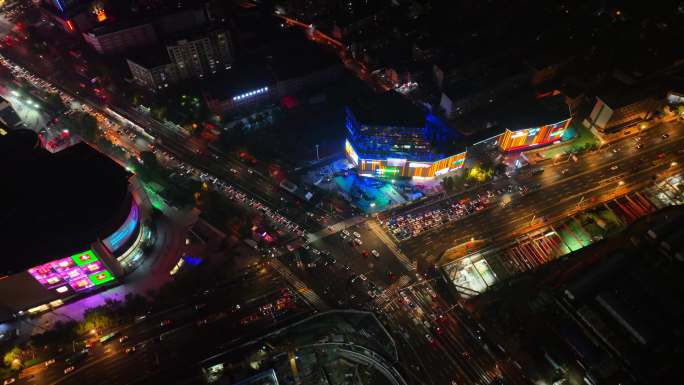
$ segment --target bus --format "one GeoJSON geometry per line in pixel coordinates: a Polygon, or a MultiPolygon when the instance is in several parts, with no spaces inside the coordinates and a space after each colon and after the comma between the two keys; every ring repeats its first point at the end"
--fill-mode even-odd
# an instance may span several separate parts
{"type": "Polygon", "coordinates": [[[112,341],[119,333],[117,332],[112,332],[101,337],[100,339],[100,343],[105,344],[112,341]]]}

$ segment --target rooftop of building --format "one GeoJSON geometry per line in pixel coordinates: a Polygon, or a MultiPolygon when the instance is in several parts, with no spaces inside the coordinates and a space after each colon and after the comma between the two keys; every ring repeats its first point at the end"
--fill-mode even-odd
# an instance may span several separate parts
{"type": "Polygon", "coordinates": [[[102,24],[95,27],[84,33],[98,37],[106,35],[129,29],[145,27],[149,27],[152,28],[152,24],[144,18],[138,17],[132,17],[123,21],[119,21],[115,22],[111,21],[106,21],[102,24]]]}
{"type": "Polygon", "coordinates": [[[376,93],[369,89],[367,91],[360,93],[354,100],[350,101],[348,106],[351,111],[358,122],[363,125],[407,127],[411,127],[420,128],[425,126],[426,114],[422,109],[400,94],[394,91],[389,91],[382,93],[376,93]]]}
{"type": "Polygon", "coordinates": [[[243,60],[239,63],[233,64],[229,70],[223,71],[210,79],[202,81],[201,87],[210,99],[227,100],[235,96],[264,87],[270,87],[277,81],[269,66],[260,61],[251,61],[243,60]]]}
{"type": "Polygon", "coordinates": [[[0,161],[13,167],[4,167],[1,173],[4,200],[0,204],[0,235],[3,251],[0,260],[0,274],[16,273],[48,261],[81,252],[99,237],[104,237],[115,231],[124,221],[130,210],[131,195],[128,191],[128,179],[130,175],[124,168],[105,155],[84,143],[77,144],[53,155],[36,145],[37,141],[35,133],[27,130],[15,130],[0,138],[0,161]]]}
{"type": "Polygon", "coordinates": [[[506,129],[514,131],[539,127],[546,125],[558,123],[571,117],[570,109],[565,101],[564,95],[558,94],[539,98],[532,90],[527,89],[503,96],[494,102],[469,113],[462,117],[456,118],[453,123],[457,130],[466,135],[471,143],[475,143],[501,133],[506,129]]]}
{"type": "Polygon", "coordinates": [[[664,90],[660,90],[660,86],[657,82],[645,81],[639,81],[628,78],[622,81],[614,76],[612,76],[602,82],[596,88],[594,92],[596,96],[613,109],[627,106],[643,100],[658,98],[664,96],[664,90]]]}
{"type": "Polygon", "coordinates": [[[169,64],[171,63],[167,50],[163,46],[157,45],[146,47],[127,51],[125,55],[127,59],[145,68],[149,69],[169,64]]]}

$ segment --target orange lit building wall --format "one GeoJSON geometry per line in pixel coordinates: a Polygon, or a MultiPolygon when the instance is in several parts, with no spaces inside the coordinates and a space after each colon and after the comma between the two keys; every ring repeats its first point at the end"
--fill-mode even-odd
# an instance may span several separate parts
{"type": "Polygon", "coordinates": [[[535,128],[513,131],[507,130],[498,137],[498,144],[501,150],[507,152],[507,151],[524,150],[529,148],[541,146],[552,143],[560,139],[571,122],[571,118],[560,122],[535,128]]]}

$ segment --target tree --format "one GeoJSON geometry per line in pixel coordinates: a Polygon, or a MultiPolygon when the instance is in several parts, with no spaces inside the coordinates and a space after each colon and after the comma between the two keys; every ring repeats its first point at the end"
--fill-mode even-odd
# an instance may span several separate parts
{"type": "Polygon", "coordinates": [[[66,110],[66,107],[62,100],[60,95],[56,93],[49,93],[46,97],[46,101],[47,105],[59,112],[66,110]]]}
{"type": "Polygon", "coordinates": [[[91,143],[95,143],[99,135],[99,129],[97,121],[94,117],[86,113],[81,113],[72,120],[73,130],[84,140],[91,143]]]}
{"type": "Polygon", "coordinates": [[[3,360],[4,364],[14,370],[19,370],[23,364],[21,359],[23,352],[18,346],[15,346],[11,349],[4,355],[3,360]]]}

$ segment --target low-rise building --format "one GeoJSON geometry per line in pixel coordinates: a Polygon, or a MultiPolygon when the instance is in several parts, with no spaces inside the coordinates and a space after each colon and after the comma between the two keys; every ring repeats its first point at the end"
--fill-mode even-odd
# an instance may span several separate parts
{"type": "Polygon", "coordinates": [[[595,97],[594,106],[589,116],[583,121],[583,125],[598,135],[614,134],[628,127],[637,125],[651,118],[662,105],[662,101],[657,92],[643,84],[636,84],[629,86],[612,84],[606,86],[604,91],[598,93],[595,97]]]}
{"type": "Polygon", "coordinates": [[[97,52],[101,54],[112,54],[121,52],[129,48],[152,45],[157,42],[157,35],[151,23],[143,23],[141,24],[110,24],[97,27],[88,32],[83,33],[84,40],[97,52]]]}

